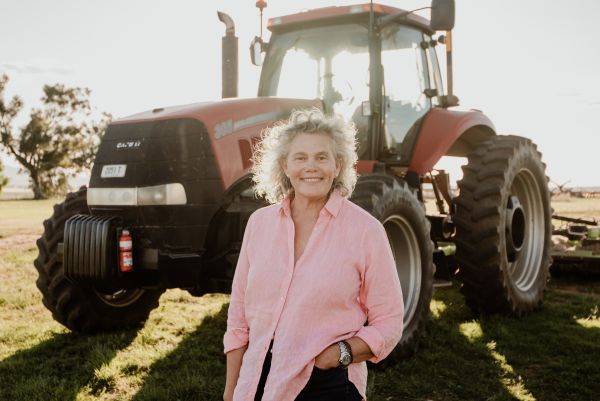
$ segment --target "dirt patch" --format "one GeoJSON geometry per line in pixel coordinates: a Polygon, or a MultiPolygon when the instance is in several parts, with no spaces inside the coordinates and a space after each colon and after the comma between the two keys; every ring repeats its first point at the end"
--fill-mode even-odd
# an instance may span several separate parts
{"type": "Polygon", "coordinates": [[[30,247],[35,247],[36,240],[39,238],[39,234],[16,234],[4,238],[0,238],[0,250],[15,248],[30,247]]]}

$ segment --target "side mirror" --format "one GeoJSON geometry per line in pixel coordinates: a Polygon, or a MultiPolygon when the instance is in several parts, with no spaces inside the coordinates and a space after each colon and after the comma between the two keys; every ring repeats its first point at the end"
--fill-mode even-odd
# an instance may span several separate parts
{"type": "Polygon", "coordinates": [[[454,0],[432,0],[431,13],[431,20],[430,25],[433,31],[449,31],[453,29],[455,22],[455,4],[454,0]]]}
{"type": "Polygon", "coordinates": [[[250,55],[252,64],[258,66],[262,66],[263,60],[263,54],[265,50],[266,46],[265,42],[259,37],[255,37],[252,41],[250,47],[250,55]]]}

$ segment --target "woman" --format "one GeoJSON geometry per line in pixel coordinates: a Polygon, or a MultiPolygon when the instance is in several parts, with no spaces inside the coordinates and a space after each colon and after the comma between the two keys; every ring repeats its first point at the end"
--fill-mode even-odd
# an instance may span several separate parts
{"type": "Polygon", "coordinates": [[[356,182],[355,129],[336,116],[325,116],[320,110],[294,111],[288,122],[267,130],[255,155],[253,171],[256,192],[273,204],[253,213],[247,224],[233,283],[224,346],[227,357],[227,373],[224,399],[239,401],[274,401],[365,400],[367,377],[366,359],[376,363],[392,352],[402,333],[403,305],[400,284],[385,231],[377,220],[348,200],[356,182]]]}

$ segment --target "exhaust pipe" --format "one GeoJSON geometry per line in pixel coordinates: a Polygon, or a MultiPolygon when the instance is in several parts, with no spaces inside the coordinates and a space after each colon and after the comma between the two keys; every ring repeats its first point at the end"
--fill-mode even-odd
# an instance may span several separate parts
{"type": "Polygon", "coordinates": [[[238,39],[235,35],[235,26],[233,20],[228,14],[219,11],[217,12],[219,20],[224,23],[226,27],[225,36],[222,37],[222,98],[230,98],[238,96],[238,39]]]}

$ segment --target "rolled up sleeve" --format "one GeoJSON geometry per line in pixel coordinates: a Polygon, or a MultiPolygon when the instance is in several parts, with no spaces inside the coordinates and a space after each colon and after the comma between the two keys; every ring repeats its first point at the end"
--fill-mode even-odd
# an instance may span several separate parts
{"type": "Polygon", "coordinates": [[[247,284],[248,271],[249,267],[248,248],[248,244],[251,239],[252,225],[252,216],[251,216],[246,227],[234,276],[228,312],[227,325],[227,329],[223,339],[224,347],[224,353],[243,347],[248,344],[249,338],[249,328],[246,318],[244,306],[245,302],[245,292],[247,284]]]}
{"type": "Polygon", "coordinates": [[[359,298],[361,303],[367,312],[367,325],[363,327],[355,335],[365,341],[374,355],[369,361],[376,363],[380,361],[390,354],[401,338],[403,326],[404,307],[401,288],[395,263],[385,230],[381,224],[377,222],[365,231],[365,236],[363,241],[365,253],[365,267],[363,280],[359,298]]]}

